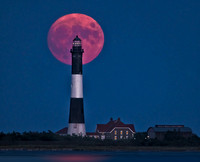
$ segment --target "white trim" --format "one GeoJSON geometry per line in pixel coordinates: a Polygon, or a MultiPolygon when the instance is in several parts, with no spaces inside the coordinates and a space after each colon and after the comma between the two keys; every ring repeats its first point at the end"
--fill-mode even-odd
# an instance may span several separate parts
{"type": "Polygon", "coordinates": [[[115,128],[126,129],[128,128],[132,133],[136,133],[134,132],[128,127],[115,127],[109,132],[111,133],[115,128]]]}
{"type": "Polygon", "coordinates": [[[128,128],[131,132],[135,134],[134,130],[133,132],[129,127],[115,127],[109,132],[101,132],[97,131],[100,133],[111,133],[115,128],[126,129],[128,128]]]}

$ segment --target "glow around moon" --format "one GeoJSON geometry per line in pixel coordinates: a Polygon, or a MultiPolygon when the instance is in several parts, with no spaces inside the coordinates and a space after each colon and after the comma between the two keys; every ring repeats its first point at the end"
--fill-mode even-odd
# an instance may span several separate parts
{"type": "Polygon", "coordinates": [[[86,64],[90,62],[98,56],[101,51],[103,47],[104,41],[104,35],[102,30],[99,24],[92,18],[86,15],[82,14],[75,13],[73,14],[69,14],[61,17],[53,23],[48,33],[48,37],[47,39],[49,48],[54,57],[63,63],[71,65],[71,56],[70,49],[72,48],[72,44],[73,40],[77,34],[81,39],[82,41],[82,48],[84,49],[83,58],[83,64],[86,64]]]}

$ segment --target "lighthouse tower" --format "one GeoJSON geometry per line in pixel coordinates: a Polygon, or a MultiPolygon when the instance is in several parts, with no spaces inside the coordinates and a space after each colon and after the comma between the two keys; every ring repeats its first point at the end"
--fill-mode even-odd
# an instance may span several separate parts
{"type": "Polygon", "coordinates": [[[81,43],[81,40],[77,35],[73,41],[73,45],[71,50],[70,51],[72,54],[72,69],[71,88],[71,93],[70,108],[69,121],[68,130],[67,134],[72,135],[74,134],[80,136],[84,136],[86,135],[85,126],[84,116],[83,103],[83,86],[82,67],[82,55],[84,51],[83,51],[81,43]]]}

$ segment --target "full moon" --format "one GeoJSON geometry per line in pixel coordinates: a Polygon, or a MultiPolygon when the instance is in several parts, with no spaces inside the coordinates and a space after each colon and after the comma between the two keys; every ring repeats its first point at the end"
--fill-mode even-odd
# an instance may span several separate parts
{"type": "Polygon", "coordinates": [[[73,40],[76,36],[77,35],[81,38],[82,42],[82,48],[84,49],[83,58],[83,64],[86,64],[90,62],[98,56],[101,51],[103,47],[104,41],[104,34],[99,24],[92,18],[86,15],[77,13],[72,13],[74,14],[69,14],[61,17],[55,21],[49,29],[47,41],[48,41],[48,46],[50,50],[54,57],[63,63],[70,65],[71,65],[71,56],[70,49],[72,48],[72,44],[73,40]]]}

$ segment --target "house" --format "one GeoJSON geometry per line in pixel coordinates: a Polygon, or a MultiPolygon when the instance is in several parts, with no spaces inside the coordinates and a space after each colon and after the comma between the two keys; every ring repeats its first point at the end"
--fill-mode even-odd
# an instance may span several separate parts
{"type": "Polygon", "coordinates": [[[167,132],[175,132],[179,133],[179,135],[185,138],[188,138],[192,136],[192,132],[191,128],[187,127],[186,127],[183,125],[155,125],[155,127],[150,127],[147,131],[148,136],[150,139],[154,139],[163,140],[167,132]]]}
{"type": "Polygon", "coordinates": [[[123,139],[129,139],[133,138],[135,133],[135,129],[133,124],[125,124],[118,118],[117,120],[113,120],[112,117],[109,122],[105,124],[97,124],[96,131],[97,132],[91,133],[86,133],[86,135],[90,137],[99,138],[103,140],[106,139],[118,140],[123,139]]]}
{"type": "MultiPolygon", "coordinates": [[[[106,139],[118,140],[123,139],[129,139],[133,138],[135,133],[135,129],[133,124],[125,124],[118,118],[117,120],[113,120],[113,118],[111,118],[109,122],[105,124],[97,124],[95,132],[87,132],[86,135],[88,137],[98,138],[103,140],[106,139]]],[[[62,136],[66,136],[68,128],[66,127],[56,132],[56,134],[58,134],[62,136]]]]}

